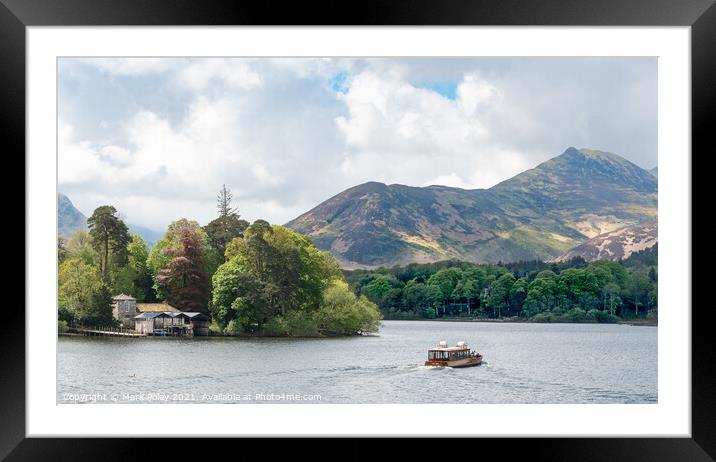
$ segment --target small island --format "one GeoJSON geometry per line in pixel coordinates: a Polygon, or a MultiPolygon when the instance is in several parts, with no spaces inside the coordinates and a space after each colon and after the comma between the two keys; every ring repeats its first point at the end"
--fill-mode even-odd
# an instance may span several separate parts
{"type": "Polygon", "coordinates": [[[230,206],[231,194],[224,186],[219,195],[219,216],[204,227],[192,220],[180,219],[170,225],[162,239],[155,243],[150,252],[140,235],[131,234],[113,206],[99,206],[87,221],[90,232],[78,231],[67,241],[59,240],[59,329],[62,334],[67,331],[133,335],[201,335],[314,337],[364,334],[378,331],[382,317],[377,305],[362,295],[357,296],[351,291],[335,258],[329,253],[318,249],[309,238],[285,227],[258,220],[249,225],[230,206]]]}

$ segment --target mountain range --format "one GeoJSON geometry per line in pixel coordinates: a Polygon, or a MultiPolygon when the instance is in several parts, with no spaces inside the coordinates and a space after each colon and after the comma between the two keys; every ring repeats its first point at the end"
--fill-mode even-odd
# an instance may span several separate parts
{"type": "MultiPolygon", "coordinates": [[[[470,190],[437,185],[420,187],[369,182],[345,190],[291,221],[285,225],[310,237],[318,247],[335,254],[344,269],[367,268],[458,259],[481,263],[529,260],[561,261],[580,256],[587,260],[624,258],[657,242],[657,168],[646,170],[613,153],[570,147],[560,155],[487,189],[470,190]]],[[[78,230],[87,230],[86,216],[75,207],[67,196],[60,193],[58,197],[58,233],[66,238],[78,230]]],[[[140,234],[150,246],[163,237],[161,232],[130,224],[129,231],[140,234]]]]}
{"type": "MultiPolygon", "coordinates": [[[[638,228],[657,221],[657,187],[656,168],[652,173],[613,153],[570,147],[561,154],[490,188],[469,190],[444,186],[417,187],[370,182],[346,189],[285,225],[312,238],[318,247],[334,254],[344,268],[368,268],[416,262],[431,262],[453,258],[481,263],[486,262],[559,259],[563,255],[594,255],[593,249],[577,248],[593,238],[625,228],[633,228],[634,233],[651,228],[638,228]]],[[[608,245],[614,259],[628,252],[616,251],[613,236],[608,245]]]]}
{"type": "MultiPolygon", "coordinates": [[[[68,197],[64,194],[58,192],[58,235],[68,239],[74,233],[81,230],[88,231],[87,222],[87,218],[82,212],[77,209],[68,197]]],[[[128,224],[129,232],[139,234],[147,244],[151,246],[163,237],[163,233],[144,227],[131,224],[128,224]]]]}

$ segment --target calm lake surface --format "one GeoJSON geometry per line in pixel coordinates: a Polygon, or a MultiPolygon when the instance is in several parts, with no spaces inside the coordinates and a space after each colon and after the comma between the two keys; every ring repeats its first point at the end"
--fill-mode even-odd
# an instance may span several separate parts
{"type": "Polygon", "coordinates": [[[155,403],[360,403],[657,403],[657,327],[597,324],[543,324],[425,321],[384,321],[379,336],[326,339],[224,338],[146,338],[60,337],[58,346],[57,403],[92,402],[155,403]],[[447,340],[450,346],[463,339],[483,355],[483,365],[464,369],[422,367],[428,348],[440,340],[447,340]]]}

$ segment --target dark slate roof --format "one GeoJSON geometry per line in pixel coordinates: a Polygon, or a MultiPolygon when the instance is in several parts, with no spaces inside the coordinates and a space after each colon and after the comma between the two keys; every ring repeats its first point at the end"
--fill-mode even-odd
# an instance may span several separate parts
{"type": "Polygon", "coordinates": [[[206,314],[198,312],[183,312],[179,314],[181,314],[185,315],[190,318],[203,319],[201,318],[209,319],[209,318],[206,314]]]}
{"type": "Polygon", "coordinates": [[[209,316],[203,313],[197,312],[172,312],[168,311],[164,312],[154,311],[149,312],[143,312],[133,317],[133,319],[143,320],[146,319],[153,319],[161,316],[162,317],[174,318],[177,317],[185,317],[189,319],[209,319],[209,316]]]}
{"type": "Polygon", "coordinates": [[[143,312],[145,313],[141,313],[133,318],[134,319],[140,319],[138,320],[147,319],[153,319],[159,317],[173,317],[178,313],[170,312],[143,312]]]}

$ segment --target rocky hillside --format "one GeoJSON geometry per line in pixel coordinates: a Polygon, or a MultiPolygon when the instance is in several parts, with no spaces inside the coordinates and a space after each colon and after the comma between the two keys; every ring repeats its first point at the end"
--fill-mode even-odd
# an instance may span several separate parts
{"type": "Polygon", "coordinates": [[[455,258],[477,262],[513,261],[531,259],[551,259],[561,255],[586,240],[607,232],[655,220],[657,213],[657,180],[651,173],[615,154],[585,149],[569,148],[562,154],[489,189],[467,190],[442,186],[416,187],[369,182],[346,190],[291,221],[286,225],[310,236],[319,247],[332,252],[345,268],[388,266],[413,262],[427,262],[455,258]]]}
{"type": "Polygon", "coordinates": [[[596,236],[582,243],[553,260],[557,262],[569,260],[576,257],[581,257],[588,261],[604,259],[615,260],[627,258],[634,253],[653,247],[658,241],[658,222],[652,222],[623,228],[596,236]]]}
{"type": "Polygon", "coordinates": [[[57,198],[58,200],[58,234],[66,238],[73,234],[75,232],[81,230],[87,230],[86,217],[77,209],[66,195],[59,193],[57,198]]]}

